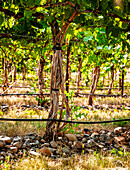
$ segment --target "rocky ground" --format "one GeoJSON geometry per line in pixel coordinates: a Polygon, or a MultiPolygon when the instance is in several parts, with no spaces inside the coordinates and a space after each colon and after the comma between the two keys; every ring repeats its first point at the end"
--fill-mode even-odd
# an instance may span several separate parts
{"type": "Polygon", "coordinates": [[[57,159],[61,157],[65,158],[63,159],[68,159],[68,157],[73,155],[76,153],[92,153],[95,151],[101,151],[107,154],[108,153],[114,153],[120,154],[120,151],[125,152],[130,152],[130,126],[125,126],[127,127],[118,127],[116,128],[112,131],[104,130],[96,131],[92,131],[88,129],[84,129],[81,134],[66,134],[59,136],[57,140],[55,142],[54,140],[49,142],[44,140],[42,136],[38,135],[35,133],[30,133],[26,134],[23,136],[10,137],[6,136],[0,136],[0,161],[4,161],[8,155],[11,159],[16,160],[24,156],[32,155],[37,156],[43,156],[41,155],[47,156],[53,159],[57,159]]]}

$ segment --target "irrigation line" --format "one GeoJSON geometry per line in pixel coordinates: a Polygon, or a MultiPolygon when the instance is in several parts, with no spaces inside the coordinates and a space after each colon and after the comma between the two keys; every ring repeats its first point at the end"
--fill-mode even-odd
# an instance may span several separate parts
{"type": "MultiPolygon", "coordinates": [[[[68,89],[75,90],[79,89],[82,90],[88,90],[91,88],[89,87],[82,87],[80,88],[70,88],[68,89]]],[[[10,86],[13,88],[33,88],[30,86],[10,86]]],[[[110,88],[108,87],[104,87],[100,88],[100,87],[95,90],[106,90],[110,88]]],[[[111,89],[119,89],[119,87],[114,87],[111,89]]],[[[44,88],[42,89],[50,90],[50,88],[44,88]]],[[[130,86],[124,86],[124,88],[128,88],[130,86]]],[[[2,85],[0,85],[0,88],[4,86],[2,85]]],[[[5,86],[3,87],[7,87],[9,86],[5,86]]],[[[38,88],[37,86],[36,88],[38,88]]]]}
{"type": "MultiPolygon", "coordinates": [[[[93,96],[102,97],[128,97],[129,99],[130,95],[122,95],[124,96],[118,95],[112,95],[98,94],[84,93],[73,93],[76,95],[73,97],[82,97],[79,95],[85,96],[89,96],[89,95],[93,96]]],[[[39,96],[40,95],[44,96],[48,96],[51,94],[49,93],[45,93],[41,94],[40,92],[40,94],[36,93],[31,94],[33,93],[26,93],[22,94],[16,93],[12,93],[14,94],[0,94],[0,96],[26,96],[24,95],[29,96],[39,96]]]]}
{"type": "Polygon", "coordinates": [[[12,94],[0,94],[0,96],[16,96],[14,95],[19,96],[25,96],[26,95],[31,96],[35,95],[33,96],[42,95],[44,96],[45,94],[46,96],[51,94],[47,93],[49,94],[45,93],[43,94],[33,93],[35,94],[30,93],[20,94],[14,93],[12,94]]]}
{"type": "Polygon", "coordinates": [[[61,122],[69,123],[80,124],[97,124],[108,123],[119,122],[126,121],[130,121],[130,119],[126,119],[116,120],[100,121],[87,121],[89,122],[81,121],[71,121],[67,120],[55,119],[19,119],[15,118],[17,119],[13,118],[12,119],[10,118],[0,118],[0,121],[46,121],[61,122]]]}
{"type": "Polygon", "coordinates": [[[93,96],[104,97],[128,97],[129,99],[130,95],[112,95],[98,94],[94,94],[88,93],[90,94],[84,93],[73,93],[79,97],[81,96],[79,95],[85,96],[89,96],[89,95],[93,96]]]}

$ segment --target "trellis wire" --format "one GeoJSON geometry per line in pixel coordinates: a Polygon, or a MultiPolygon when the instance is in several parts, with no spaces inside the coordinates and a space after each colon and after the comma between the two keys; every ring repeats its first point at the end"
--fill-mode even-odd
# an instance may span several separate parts
{"type": "Polygon", "coordinates": [[[18,118],[20,119],[14,118],[0,118],[0,121],[29,121],[27,122],[32,121],[47,121],[62,122],[66,123],[81,124],[95,124],[110,123],[119,122],[126,121],[130,121],[130,119],[126,119],[114,120],[100,121],[87,121],[89,122],[81,121],[72,121],[68,120],[54,119],[22,119],[18,118]]]}
{"type": "MultiPolygon", "coordinates": [[[[122,95],[124,96],[120,95],[113,95],[115,94],[111,95],[99,94],[83,93],[74,93],[76,97],[82,97],[79,95],[85,96],[89,96],[89,95],[93,96],[104,97],[128,97],[129,99],[130,95],[122,95]]],[[[51,94],[49,93],[27,93],[21,94],[17,93],[13,93],[11,94],[0,94],[0,96],[23,96],[27,95],[30,96],[40,96],[38,95],[44,96],[48,96],[51,94]]]]}

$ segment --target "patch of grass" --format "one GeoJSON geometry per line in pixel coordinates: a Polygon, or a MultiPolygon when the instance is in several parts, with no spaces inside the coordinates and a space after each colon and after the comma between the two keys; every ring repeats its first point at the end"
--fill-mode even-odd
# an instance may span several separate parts
{"type": "Polygon", "coordinates": [[[61,158],[54,160],[50,158],[44,157],[34,157],[30,156],[23,158],[16,162],[12,162],[12,164],[9,164],[9,162],[7,159],[5,163],[0,166],[3,167],[3,170],[6,169],[28,170],[44,170],[42,169],[49,170],[80,170],[96,170],[113,169],[123,169],[127,170],[129,169],[130,157],[127,153],[124,153],[123,157],[121,156],[108,154],[106,157],[103,153],[96,153],[96,152],[93,154],[87,154],[77,155],[79,154],[73,155],[73,156],[66,159],[67,158],[61,158]]]}

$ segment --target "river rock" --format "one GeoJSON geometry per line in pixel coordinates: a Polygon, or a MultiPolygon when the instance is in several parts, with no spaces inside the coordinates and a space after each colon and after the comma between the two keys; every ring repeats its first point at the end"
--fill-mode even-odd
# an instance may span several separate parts
{"type": "Polygon", "coordinates": [[[50,144],[49,143],[45,143],[40,146],[42,147],[49,147],[50,144]]]}
{"type": "Polygon", "coordinates": [[[107,135],[105,134],[101,134],[99,138],[101,142],[102,141],[103,142],[107,140],[107,135]]]}
{"type": "Polygon", "coordinates": [[[77,139],[75,135],[71,134],[65,134],[66,138],[70,141],[73,141],[71,142],[77,141],[77,139]]]}
{"type": "Polygon", "coordinates": [[[12,145],[5,145],[5,148],[9,149],[11,146],[12,145]]]}
{"type": "Polygon", "coordinates": [[[91,134],[91,138],[95,138],[99,137],[99,133],[95,132],[91,134]]]}
{"type": "Polygon", "coordinates": [[[126,139],[122,136],[118,136],[120,137],[114,137],[114,140],[116,143],[120,142],[124,142],[125,140],[126,139]]]}
{"type": "Polygon", "coordinates": [[[50,143],[51,147],[56,148],[57,148],[58,144],[54,141],[51,141],[50,143]]]}
{"type": "Polygon", "coordinates": [[[97,145],[96,144],[96,142],[92,139],[91,139],[87,141],[87,144],[91,146],[90,147],[97,145]]]}
{"type": "Polygon", "coordinates": [[[60,141],[57,141],[57,143],[60,147],[61,146],[64,144],[60,141]]]}
{"type": "Polygon", "coordinates": [[[41,139],[41,143],[45,143],[46,141],[43,139],[41,139]]]}
{"type": "Polygon", "coordinates": [[[90,138],[89,134],[84,134],[83,137],[87,139],[91,139],[90,138]]]}
{"type": "Polygon", "coordinates": [[[1,141],[5,142],[9,144],[11,143],[11,138],[9,137],[0,137],[0,141],[1,141]]]}
{"type": "Polygon", "coordinates": [[[123,132],[123,128],[122,127],[118,127],[114,129],[114,133],[119,134],[117,133],[122,133],[123,132]]]}
{"type": "Polygon", "coordinates": [[[6,152],[2,151],[1,153],[0,151],[0,156],[6,156],[6,152]]]}
{"type": "Polygon", "coordinates": [[[71,152],[69,148],[68,147],[64,147],[63,149],[62,147],[62,152],[66,153],[64,154],[69,154],[71,152]]]}
{"type": "Polygon", "coordinates": [[[82,140],[83,136],[79,135],[76,135],[76,136],[78,140],[82,140]]]}
{"type": "Polygon", "coordinates": [[[4,141],[0,141],[0,147],[2,147],[6,144],[5,143],[4,141]]]}
{"type": "Polygon", "coordinates": [[[82,140],[83,143],[86,143],[88,141],[86,140],[88,139],[84,138],[82,140]]]}
{"type": "Polygon", "coordinates": [[[79,141],[75,141],[74,144],[75,147],[79,149],[80,149],[84,148],[84,144],[83,143],[79,141]]]}
{"type": "Polygon", "coordinates": [[[52,154],[49,148],[45,147],[44,147],[40,149],[39,152],[41,155],[47,156],[51,156],[52,154]]]}
{"type": "Polygon", "coordinates": [[[0,161],[3,161],[5,159],[4,156],[0,156],[0,161]]]}
{"type": "Polygon", "coordinates": [[[73,144],[72,140],[71,142],[70,140],[67,145],[70,146],[73,144]]]}
{"type": "Polygon", "coordinates": [[[18,137],[20,136],[13,138],[13,142],[18,142],[18,141],[22,142],[23,138],[24,137],[18,137]]]}
{"type": "Polygon", "coordinates": [[[35,136],[37,134],[35,132],[31,132],[31,133],[24,134],[27,136],[35,136]]]}
{"type": "Polygon", "coordinates": [[[30,154],[36,156],[40,156],[41,154],[34,151],[29,151],[30,154]]]}
{"type": "Polygon", "coordinates": [[[16,147],[10,147],[10,151],[14,153],[16,153],[18,150],[18,148],[16,147]]]}
{"type": "Polygon", "coordinates": [[[23,144],[23,142],[16,142],[12,144],[14,145],[12,146],[19,148],[21,148],[23,144]]]}

